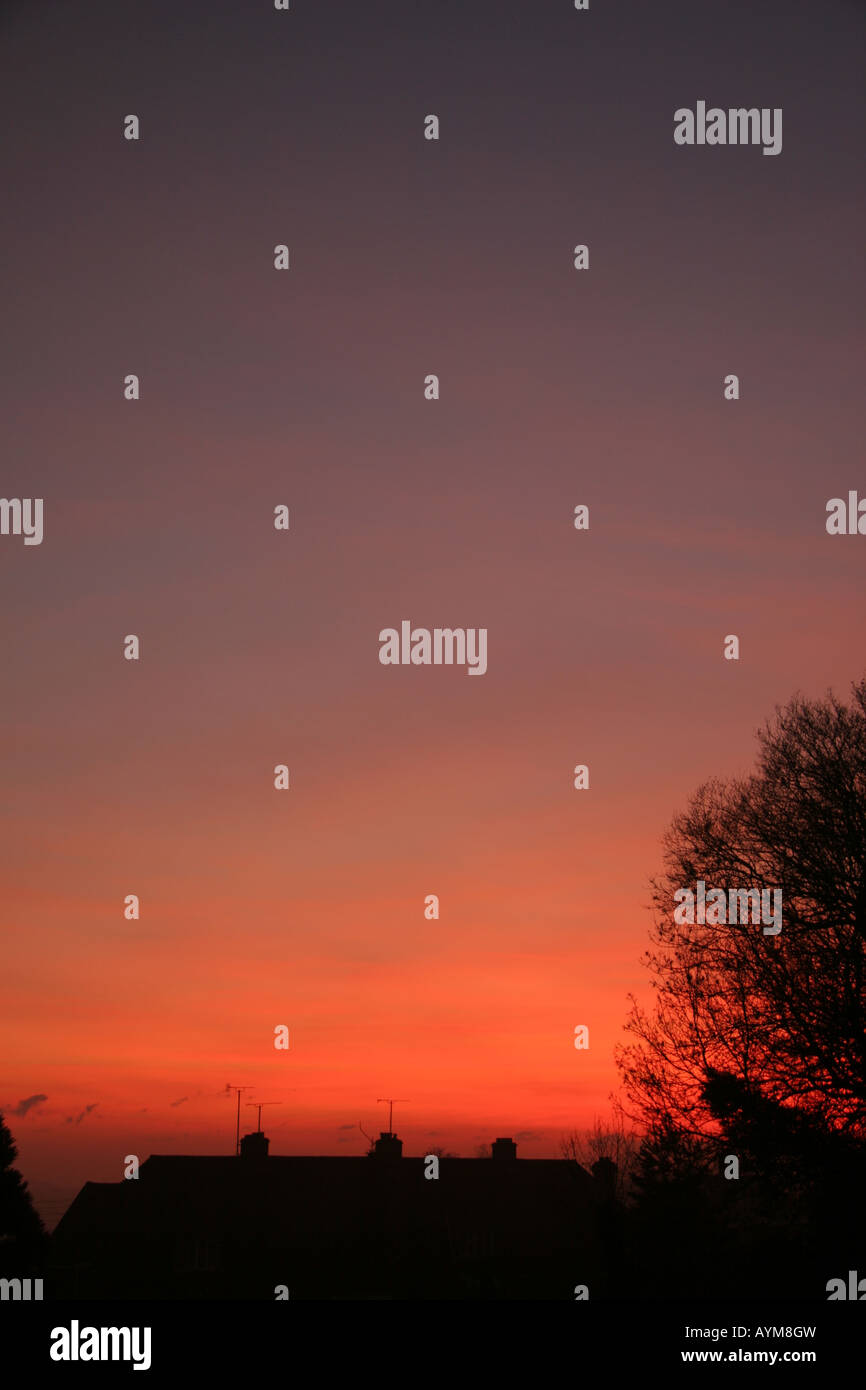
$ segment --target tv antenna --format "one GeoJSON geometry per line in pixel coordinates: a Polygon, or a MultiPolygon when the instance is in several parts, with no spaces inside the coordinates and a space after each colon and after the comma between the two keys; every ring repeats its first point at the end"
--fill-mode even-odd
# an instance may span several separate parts
{"type": "Polygon", "coordinates": [[[377,1103],[389,1103],[389,1135],[393,1135],[393,1127],[392,1123],[393,1111],[393,1103],[410,1103],[404,1098],[378,1098],[377,1103]]]}
{"type": "Polygon", "coordinates": [[[240,1151],[240,1092],[249,1089],[256,1089],[252,1086],[244,1086],[238,1087],[227,1084],[227,1091],[237,1091],[237,1118],[236,1141],[236,1156],[240,1151]]]}
{"type": "Polygon", "coordinates": [[[244,1103],[249,1107],[257,1108],[258,1112],[257,1125],[258,1131],[261,1132],[261,1109],[267,1105],[280,1104],[280,1102],[248,1102],[244,1103]]]}

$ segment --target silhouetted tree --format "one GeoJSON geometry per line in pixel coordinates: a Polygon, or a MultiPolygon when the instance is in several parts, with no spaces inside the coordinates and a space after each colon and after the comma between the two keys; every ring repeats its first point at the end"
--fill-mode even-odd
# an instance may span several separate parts
{"type": "Polygon", "coordinates": [[[713,780],[700,787],[664,837],[664,875],[652,884],[656,917],[646,958],[657,994],[654,1009],[644,1011],[633,998],[627,1029],[636,1041],[618,1050],[617,1059],[633,1114],[651,1129],[704,1135],[744,1125],[796,1148],[821,1131],[866,1137],[866,758],[866,679],[854,684],[850,706],[831,695],[817,702],[796,697],[759,731],[758,770],[746,779],[713,780]],[[711,889],[782,889],[782,930],[765,935],[761,924],[676,924],[674,893],[701,880],[711,889]]]}
{"type": "Polygon", "coordinates": [[[651,1199],[664,1205],[670,1194],[675,1193],[677,1206],[702,1206],[704,1190],[708,1179],[715,1177],[716,1167],[715,1144],[684,1133],[675,1126],[663,1121],[643,1138],[637,1157],[633,1180],[636,1201],[639,1206],[651,1199]]]}
{"type": "Polygon", "coordinates": [[[820,1259],[826,1269],[851,1253],[850,1245],[866,1227],[866,1204],[863,1191],[864,1145],[850,1130],[825,1128],[819,1119],[799,1107],[778,1104],[733,1075],[711,1071],[704,1091],[706,1099],[724,1137],[724,1147],[738,1156],[741,1173],[736,1187],[741,1198],[740,1224],[748,1223],[753,1243],[771,1240],[778,1251],[780,1231],[793,1246],[786,1259],[790,1268],[797,1262],[820,1259]]]}
{"type": "Polygon", "coordinates": [[[779,1165],[795,1163],[802,1175],[823,1173],[828,1162],[844,1163],[848,1158],[859,1155],[860,1147],[845,1131],[827,1129],[809,1113],[798,1107],[779,1104],[731,1073],[722,1073],[708,1067],[708,1078],[704,1090],[704,1096],[727,1144],[748,1161],[753,1170],[769,1172],[775,1181],[780,1177],[779,1165]]]}
{"type": "Polygon", "coordinates": [[[29,1187],[13,1164],[18,1152],[9,1129],[0,1114],[0,1265],[4,1277],[27,1273],[38,1265],[46,1238],[44,1226],[33,1205],[29,1187]]]}
{"type": "Polygon", "coordinates": [[[563,1158],[574,1161],[589,1172],[594,1172],[596,1163],[609,1163],[614,1167],[609,1179],[614,1199],[622,1204],[628,1196],[640,1141],[638,1135],[626,1128],[621,1114],[617,1113],[609,1121],[596,1117],[591,1128],[582,1131],[574,1130],[562,1136],[559,1147],[563,1158]]]}
{"type": "Polygon", "coordinates": [[[731,1292],[729,1281],[730,1253],[729,1213],[727,1209],[725,1185],[719,1177],[717,1141],[688,1134],[663,1117],[643,1139],[636,1160],[632,1188],[632,1207],[629,1221],[632,1292],[656,1298],[717,1296],[731,1292]]]}

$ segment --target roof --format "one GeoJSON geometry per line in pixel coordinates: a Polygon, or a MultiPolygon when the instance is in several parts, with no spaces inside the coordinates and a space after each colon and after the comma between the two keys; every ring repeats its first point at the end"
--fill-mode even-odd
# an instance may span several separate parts
{"type": "Polygon", "coordinates": [[[85,1184],[56,1228],[55,1239],[59,1245],[81,1232],[111,1236],[136,1232],[150,1235],[195,1230],[273,1240],[357,1233],[381,1228],[382,1222],[404,1226],[436,1224],[532,1229],[540,1236],[561,1230],[569,1209],[577,1211],[590,1201],[594,1185],[589,1174],[572,1161],[537,1159],[510,1160],[441,1158],[438,1179],[425,1178],[425,1158],[403,1158],[388,1162],[372,1157],[271,1156],[254,1161],[231,1156],[152,1156],[141,1165],[138,1180],[85,1184]]]}

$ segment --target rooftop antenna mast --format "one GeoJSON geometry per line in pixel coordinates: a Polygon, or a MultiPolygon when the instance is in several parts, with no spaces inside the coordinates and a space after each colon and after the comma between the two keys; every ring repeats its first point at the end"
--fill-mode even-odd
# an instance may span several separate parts
{"type": "Polygon", "coordinates": [[[227,1091],[237,1091],[237,1118],[236,1141],[236,1156],[240,1151],[240,1137],[239,1133],[240,1125],[240,1092],[249,1089],[255,1089],[251,1086],[243,1086],[239,1087],[233,1086],[227,1084],[227,1091]]]}
{"type": "Polygon", "coordinates": [[[280,1102],[263,1102],[259,1103],[255,1102],[244,1103],[249,1107],[257,1108],[258,1113],[257,1126],[258,1131],[261,1132],[261,1110],[264,1106],[269,1105],[280,1104],[280,1102]]]}
{"type": "Polygon", "coordinates": [[[393,1103],[410,1103],[404,1098],[378,1098],[377,1103],[389,1103],[389,1135],[393,1135],[393,1103]]]}

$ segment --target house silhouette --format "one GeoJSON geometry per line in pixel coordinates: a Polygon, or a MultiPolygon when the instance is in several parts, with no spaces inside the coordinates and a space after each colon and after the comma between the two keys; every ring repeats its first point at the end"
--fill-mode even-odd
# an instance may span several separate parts
{"type": "Polygon", "coordinates": [[[424,1176],[434,1168],[424,1157],[403,1157],[401,1139],[384,1131],[366,1157],[270,1156],[267,1136],[260,1130],[242,1137],[239,1156],[151,1156],[141,1165],[138,1180],[85,1184],[54,1231],[47,1273],[51,1297],[203,1299],[274,1299],[281,1285],[292,1299],[570,1298],[573,1285],[585,1281],[593,1246],[594,1210],[604,1198],[597,1181],[575,1162],[563,1159],[518,1159],[513,1139],[496,1139],[490,1159],[441,1158],[438,1178],[424,1176]]]}

